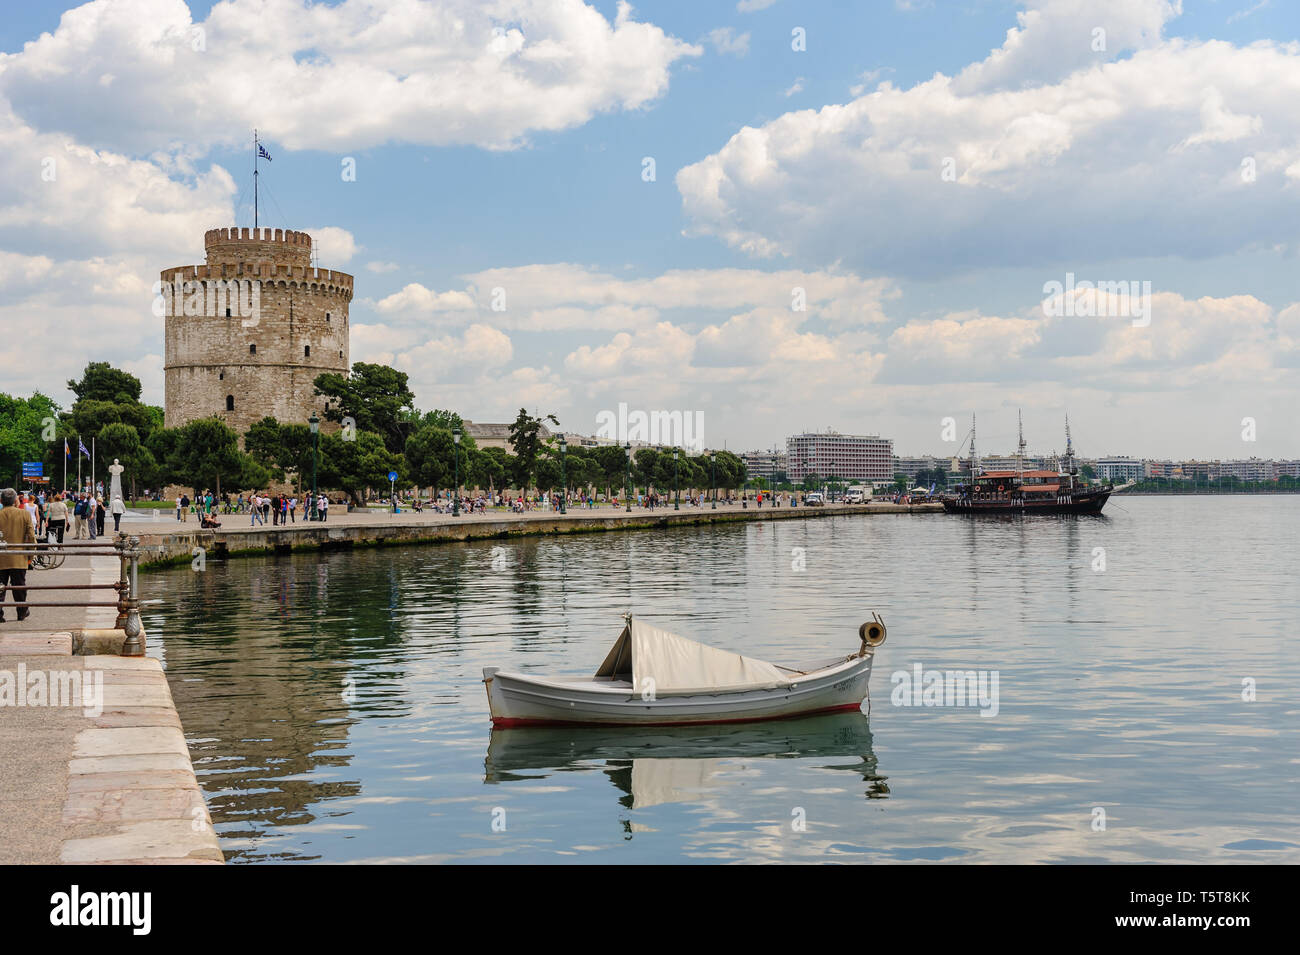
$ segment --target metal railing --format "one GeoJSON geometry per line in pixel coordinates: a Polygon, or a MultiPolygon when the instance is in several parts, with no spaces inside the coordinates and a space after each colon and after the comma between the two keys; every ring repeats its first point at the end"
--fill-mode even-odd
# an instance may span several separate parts
{"type": "Polygon", "coordinates": [[[118,611],[114,628],[125,632],[122,656],[144,656],[143,631],[140,618],[140,600],[138,584],[138,569],[141,552],[139,537],[120,532],[110,541],[75,541],[64,544],[47,541],[13,546],[0,537],[0,555],[20,555],[30,557],[29,563],[39,570],[41,558],[73,556],[101,557],[111,553],[119,557],[120,577],[114,583],[0,585],[0,601],[7,601],[8,592],[45,591],[84,591],[113,590],[118,593],[115,601],[76,600],[63,602],[35,601],[16,601],[7,605],[18,608],[49,607],[113,607],[118,611]]]}

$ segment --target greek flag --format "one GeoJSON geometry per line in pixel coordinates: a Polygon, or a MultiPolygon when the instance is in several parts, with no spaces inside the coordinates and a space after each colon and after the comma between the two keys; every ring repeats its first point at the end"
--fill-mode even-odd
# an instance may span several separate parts
{"type": "Polygon", "coordinates": [[[258,153],[260,157],[268,161],[272,161],[272,158],[266,150],[264,146],[259,143],[258,146],[258,153]]]}
{"type": "Polygon", "coordinates": [[[85,448],[84,444],[79,437],[78,441],[79,447],[79,452],[84,455],[88,458],[91,456],[89,450],[85,448]]]}

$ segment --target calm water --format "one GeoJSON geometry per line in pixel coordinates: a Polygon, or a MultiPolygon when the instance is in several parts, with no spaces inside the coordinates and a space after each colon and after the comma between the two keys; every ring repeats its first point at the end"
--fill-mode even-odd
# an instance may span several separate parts
{"type": "Polygon", "coordinates": [[[1300,862],[1300,633],[1300,498],[1121,498],[1102,518],[987,520],[942,516],[861,517],[232,561],[145,575],[152,651],[163,658],[215,824],[231,862],[668,862],[673,861],[1300,862]],[[593,671],[618,633],[626,607],[677,632],[781,663],[855,650],[857,627],[874,608],[889,623],[889,639],[876,656],[870,712],[737,727],[642,731],[489,729],[482,666],[574,674],[593,671]],[[891,673],[924,669],[997,671],[1000,703],[996,717],[969,708],[892,705],[891,673]],[[1242,701],[1244,679],[1255,680],[1257,699],[1242,701]]]}

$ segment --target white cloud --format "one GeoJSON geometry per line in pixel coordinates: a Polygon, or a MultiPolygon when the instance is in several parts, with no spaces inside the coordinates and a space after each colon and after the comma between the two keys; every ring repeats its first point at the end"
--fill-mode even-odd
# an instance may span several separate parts
{"type": "Polygon", "coordinates": [[[747,55],[749,51],[750,34],[746,32],[737,35],[731,27],[722,27],[710,31],[705,38],[719,54],[743,57],[747,55]]]}
{"type": "Polygon", "coordinates": [[[313,253],[322,268],[340,268],[350,262],[360,247],[350,231],[336,227],[326,226],[301,229],[312,236],[313,253]]]}
{"type": "Polygon", "coordinates": [[[798,93],[803,91],[804,87],[803,85],[804,79],[803,77],[798,77],[793,84],[784,91],[783,95],[788,98],[798,93]]]}
{"type": "Polygon", "coordinates": [[[1071,0],[1034,3],[1001,50],[952,79],[941,74],[906,90],[887,83],[843,105],[789,112],[759,127],[744,127],[715,153],[679,171],[676,179],[691,233],[717,236],[730,246],[758,257],[790,256],[799,261],[833,261],[876,274],[934,275],[988,266],[1070,262],[1085,258],[1166,255],[1205,256],[1294,243],[1300,192],[1289,172],[1300,159],[1300,100],[1289,92],[1300,85],[1300,45],[1259,42],[1243,48],[1219,41],[1161,40],[1158,27],[1178,6],[1158,0],[1095,7],[1071,0]],[[1087,49],[1092,22],[1108,23],[1108,50],[1103,55],[1048,55],[1061,42],[1087,49]],[[1257,162],[1257,178],[1248,182],[1239,172],[1245,155],[1257,162]],[[1030,82],[1041,68],[1050,79],[1030,82]]]}
{"type": "Polygon", "coordinates": [[[64,13],[56,30],[26,44],[21,52],[0,55],[0,91],[24,119],[46,129],[77,130],[80,140],[120,151],[163,150],[202,155],[211,145],[243,143],[254,126],[287,149],[351,150],[393,141],[438,145],[469,144],[495,149],[518,147],[531,132],[564,130],[583,124],[600,112],[641,108],[666,92],[673,62],[702,52],[651,24],[633,21],[630,5],[620,2],[613,22],[579,0],[438,0],[350,0],[330,5],[294,0],[231,0],[215,5],[205,21],[195,23],[184,0],[97,0],[64,13]]]}
{"type": "Polygon", "coordinates": [[[757,12],[769,8],[775,4],[778,0],[739,0],[736,7],[737,11],[743,13],[757,12]]]}
{"type": "Polygon", "coordinates": [[[396,271],[401,267],[398,264],[390,262],[380,261],[373,261],[366,263],[365,267],[368,271],[379,274],[384,274],[396,271]]]}
{"type": "Polygon", "coordinates": [[[432,312],[459,311],[467,311],[475,309],[476,305],[472,297],[464,291],[454,290],[438,293],[418,283],[410,283],[401,290],[386,297],[375,304],[376,310],[383,314],[414,316],[432,312]]]}

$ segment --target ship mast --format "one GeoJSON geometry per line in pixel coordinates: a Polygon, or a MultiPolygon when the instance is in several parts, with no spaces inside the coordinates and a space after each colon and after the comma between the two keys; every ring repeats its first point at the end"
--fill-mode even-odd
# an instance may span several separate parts
{"type": "Polygon", "coordinates": [[[1074,456],[1070,428],[1067,414],[1065,417],[1065,425],[1066,447],[1063,463],[1062,471],[1067,474],[1071,475],[1071,487],[1075,485],[1074,476],[1076,469],[1074,463],[1074,456]]]}
{"type": "Polygon", "coordinates": [[[971,461],[971,481],[973,487],[978,470],[976,444],[976,416],[972,412],[972,424],[970,445],[971,461]]]}
{"type": "Polygon", "coordinates": [[[1026,444],[1023,435],[1023,426],[1021,414],[1018,408],[1018,441],[1017,464],[1019,482],[1023,485],[1024,465],[1024,455],[1026,444]]]}

